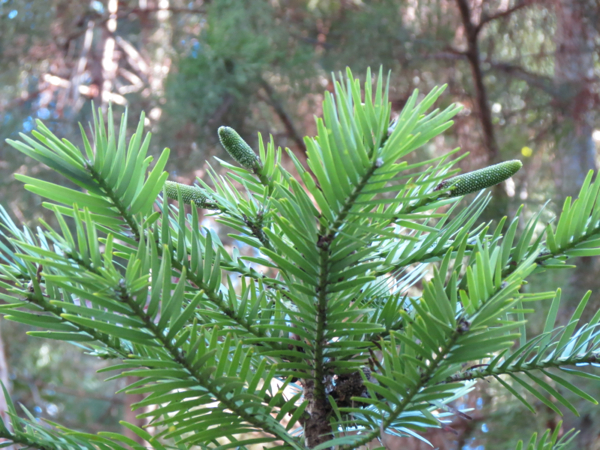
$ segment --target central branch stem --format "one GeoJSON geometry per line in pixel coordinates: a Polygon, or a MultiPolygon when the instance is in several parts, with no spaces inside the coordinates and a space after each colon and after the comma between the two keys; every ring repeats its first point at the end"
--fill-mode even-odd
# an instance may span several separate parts
{"type": "Polygon", "coordinates": [[[305,381],[305,394],[309,401],[307,409],[311,416],[303,423],[305,431],[305,443],[307,447],[313,448],[333,438],[329,417],[331,406],[327,398],[325,387],[324,352],[326,344],[325,336],[327,327],[328,289],[328,278],[330,262],[330,247],[355,202],[379,166],[376,159],[345,201],[333,224],[329,226],[321,225],[319,232],[319,240],[316,246],[320,249],[319,256],[319,283],[316,288],[317,306],[317,318],[316,337],[314,357],[314,379],[305,381]]]}

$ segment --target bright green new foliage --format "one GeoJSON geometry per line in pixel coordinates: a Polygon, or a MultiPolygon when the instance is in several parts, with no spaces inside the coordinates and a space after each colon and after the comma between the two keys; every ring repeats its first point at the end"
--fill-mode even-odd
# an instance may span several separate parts
{"type": "MultiPolygon", "coordinates": [[[[478,221],[490,198],[484,191],[462,203],[462,196],[505,180],[522,166],[515,160],[453,178],[458,149],[428,161],[419,149],[450,126],[460,107],[432,108],[445,88],[411,96],[391,128],[391,107],[382,73],[362,84],[349,73],[335,82],[335,93],[326,93],[316,137],[306,137],[306,165],[287,150],[295,176],[282,165],[282,150],[259,136],[257,153],[230,128],[220,127],[218,136],[239,166],[219,160],[221,171],[209,169],[210,180],[189,187],[167,180],[168,149],[155,160],[147,155],[150,136],[143,131],[144,117],[130,137],[125,116],[117,130],[110,110],[107,122],[99,112],[90,131],[82,129],[83,149],[57,137],[39,121],[37,131],[8,144],[66,177],[68,188],[24,174],[15,175],[29,190],[45,198],[56,217],[56,229],[43,222],[35,230],[15,224],[6,211],[0,210],[4,239],[0,243],[0,309],[6,318],[40,328],[29,335],[72,342],[88,353],[108,360],[115,377],[137,377],[124,392],[145,395],[135,406],[154,432],[123,424],[146,441],[145,448],[164,449],[214,448],[351,449],[378,442],[390,450],[402,448],[403,436],[420,436],[430,428],[441,428],[462,398],[480,378],[514,396],[533,412],[538,403],[560,415],[578,413],[565,394],[575,395],[597,405],[596,399],[571,382],[572,376],[598,380],[600,376],[584,366],[597,364],[600,357],[600,311],[588,311],[589,292],[563,326],[558,322],[562,291],[535,292],[526,281],[533,273],[566,268],[569,258],[600,255],[600,177],[587,176],[578,200],[568,199],[557,221],[540,228],[538,213],[524,223],[524,210],[494,226],[478,221]],[[550,304],[542,333],[528,337],[526,323],[544,300],[550,304]],[[229,236],[201,226],[199,208],[215,219],[229,236]]],[[[29,447],[49,449],[142,449],[128,438],[114,433],[89,434],[42,425],[9,403],[9,424],[0,424],[0,438],[29,447]]],[[[567,443],[551,432],[530,438],[528,448],[560,448],[567,443]]]]}

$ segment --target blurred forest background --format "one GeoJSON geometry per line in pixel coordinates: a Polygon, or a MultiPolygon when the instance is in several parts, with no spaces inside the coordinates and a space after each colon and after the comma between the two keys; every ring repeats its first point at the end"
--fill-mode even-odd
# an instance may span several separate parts
{"type": "MultiPolygon", "coordinates": [[[[78,124],[91,120],[92,102],[105,109],[110,102],[118,114],[127,106],[131,127],[144,110],[147,129],[153,132],[153,153],[166,146],[173,150],[169,169],[172,179],[189,184],[206,173],[205,160],[226,156],[218,144],[216,129],[221,125],[233,126],[253,145],[259,132],[273,135],[277,145],[290,148],[301,158],[304,152],[303,136],[315,134],[314,122],[325,90],[332,90],[331,73],[350,67],[356,75],[364,74],[367,68],[391,70],[391,97],[396,114],[415,88],[427,93],[434,85],[448,84],[440,108],[454,101],[465,105],[454,127],[420,152],[424,159],[459,146],[471,154],[460,163],[463,170],[472,170],[500,160],[521,159],[525,168],[494,192],[495,198],[485,220],[495,220],[524,204],[528,214],[542,213],[550,221],[565,197],[576,193],[587,171],[597,167],[597,146],[600,142],[600,2],[596,0],[371,0],[0,0],[0,201],[19,221],[33,226],[44,212],[40,198],[28,193],[11,175],[18,171],[57,182],[57,176],[6,145],[3,140],[34,129],[36,119],[41,119],[59,136],[80,143],[78,124]]],[[[105,364],[81,353],[75,346],[26,337],[27,327],[0,319],[0,378],[9,386],[15,401],[27,406],[37,417],[86,431],[121,430],[118,420],[136,421],[129,407],[138,399],[111,394],[121,386],[94,372],[105,364]]],[[[493,382],[480,384],[457,409],[470,408],[471,420],[457,418],[445,429],[426,434],[439,449],[507,449],[535,430],[555,427],[560,419],[540,402],[535,416],[493,382]]],[[[573,305],[587,289],[593,289],[592,304],[600,308],[599,263],[586,259],[580,271],[564,270],[561,279],[538,276],[531,283],[541,290],[552,290],[562,283],[573,305]]],[[[582,430],[572,448],[600,450],[600,408],[579,402],[580,417],[565,413],[564,431],[574,427],[582,430]]],[[[431,448],[415,439],[408,439],[406,449],[431,448]]],[[[600,386],[589,383],[588,392],[600,398],[600,386]]],[[[529,326],[536,332],[544,325],[533,321],[529,326]]]]}

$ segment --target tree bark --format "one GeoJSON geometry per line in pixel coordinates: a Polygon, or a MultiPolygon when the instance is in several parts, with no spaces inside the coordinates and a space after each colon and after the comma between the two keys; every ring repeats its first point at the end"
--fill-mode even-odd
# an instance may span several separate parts
{"type": "Polygon", "coordinates": [[[302,423],[304,430],[305,442],[306,448],[313,448],[329,440],[333,439],[332,431],[329,419],[329,415],[331,408],[326,398],[321,398],[315,394],[315,381],[310,379],[304,381],[304,388],[305,396],[308,401],[307,411],[310,416],[302,423]]]}

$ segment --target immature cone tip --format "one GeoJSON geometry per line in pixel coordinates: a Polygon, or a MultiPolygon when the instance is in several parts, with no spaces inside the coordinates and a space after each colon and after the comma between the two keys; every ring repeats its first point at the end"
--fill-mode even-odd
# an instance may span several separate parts
{"type": "Polygon", "coordinates": [[[178,200],[178,188],[181,193],[182,199],[185,204],[189,204],[193,203],[200,207],[204,207],[210,200],[201,188],[187,185],[171,181],[165,181],[165,188],[167,197],[174,200],[178,200]]]}
{"type": "Polygon", "coordinates": [[[260,169],[261,165],[259,159],[252,149],[240,136],[232,127],[222,126],[218,128],[218,132],[221,144],[234,160],[238,162],[243,167],[252,171],[260,169]]]}
{"type": "Polygon", "coordinates": [[[515,174],[522,166],[522,162],[518,160],[510,160],[471,172],[459,175],[455,177],[442,181],[436,190],[449,190],[449,196],[453,197],[466,195],[498,184],[506,180],[515,174]]]}

